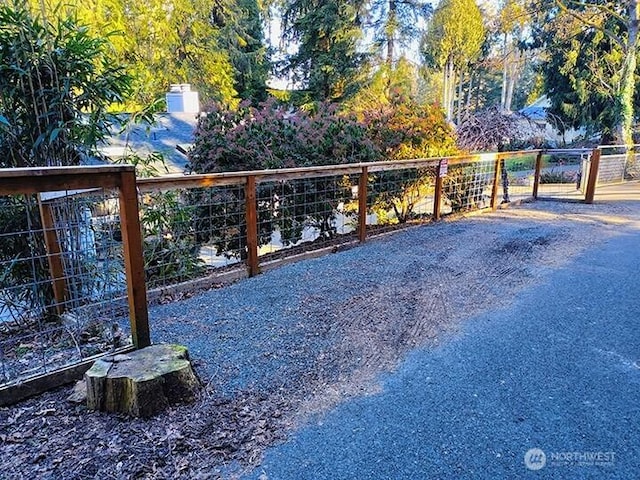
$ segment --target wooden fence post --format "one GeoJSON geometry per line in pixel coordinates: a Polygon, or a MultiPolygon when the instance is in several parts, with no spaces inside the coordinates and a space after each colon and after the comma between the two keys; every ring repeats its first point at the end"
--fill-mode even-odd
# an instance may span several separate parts
{"type": "Polygon", "coordinates": [[[436,178],[434,190],[434,202],[433,217],[434,221],[440,220],[441,216],[441,208],[443,185],[443,177],[442,173],[443,163],[446,161],[441,159],[438,163],[436,174],[436,178]]]}
{"type": "Polygon", "coordinates": [[[368,169],[368,167],[364,166],[360,175],[358,187],[358,236],[360,243],[365,242],[366,238],[367,202],[368,169]]]}
{"type": "Polygon", "coordinates": [[[247,265],[249,277],[259,274],[258,251],[258,219],[257,210],[256,187],[256,181],[255,176],[251,175],[246,178],[245,191],[246,214],[245,218],[246,222],[247,265]]]}
{"type": "Polygon", "coordinates": [[[62,314],[65,309],[65,302],[67,298],[67,288],[61,254],[61,250],[59,241],[55,226],[51,204],[42,201],[38,194],[38,201],[47,256],[52,283],[54,298],[56,303],[55,307],[58,315],[62,314]]]}
{"type": "Polygon", "coordinates": [[[497,204],[499,184],[501,176],[501,159],[500,154],[496,154],[495,162],[494,167],[494,174],[492,191],[491,200],[491,204],[490,202],[491,209],[495,211],[497,208],[497,204]]]}
{"type": "Polygon", "coordinates": [[[538,199],[538,194],[541,174],[543,154],[542,149],[536,154],[535,168],[534,177],[533,190],[532,195],[534,199],[538,199]]]}
{"type": "Polygon", "coordinates": [[[592,152],[590,165],[588,177],[587,182],[585,198],[585,203],[592,204],[594,200],[600,161],[601,153],[600,148],[596,147],[592,152]]]}
{"type": "Polygon", "coordinates": [[[136,348],[143,348],[151,344],[149,327],[145,277],[142,239],[138,203],[135,171],[132,169],[121,172],[121,179],[119,200],[120,208],[120,221],[123,245],[127,284],[129,311],[133,343],[136,348]]]}

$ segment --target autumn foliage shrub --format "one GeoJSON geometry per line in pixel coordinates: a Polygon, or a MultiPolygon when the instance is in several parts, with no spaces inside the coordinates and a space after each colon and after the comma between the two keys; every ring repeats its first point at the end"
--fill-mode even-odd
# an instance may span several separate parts
{"type": "MultiPolygon", "coordinates": [[[[396,105],[390,104],[382,105],[376,109],[362,112],[363,122],[367,127],[369,138],[388,159],[397,160],[446,156],[457,153],[454,135],[441,110],[435,106],[421,105],[407,100],[396,105]]],[[[387,222],[405,223],[415,217],[415,207],[434,190],[435,171],[432,167],[422,169],[390,170],[370,176],[370,188],[373,210],[379,218],[387,222]],[[386,211],[393,211],[393,216],[389,217],[386,211]]]]}
{"type": "Polygon", "coordinates": [[[422,158],[452,155],[457,153],[455,138],[453,130],[447,122],[441,109],[434,105],[422,105],[409,101],[394,105],[383,105],[376,109],[362,112],[363,122],[367,128],[368,135],[371,140],[387,159],[394,160],[422,158]]]}
{"type": "MultiPolygon", "coordinates": [[[[367,135],[367,128],[353,117],[339,114],[336,107],[328,104],[318,104],[314,111],[299,110],[272,100],[255,107],[244,104],[237,110],[229,110],[217,104],[210,105],[206,114],[201,118],[196,132],[195,145],[190,154],[190,167],[196,173],[270,169],[365,162],[383,159],[380,152],[367,135]]],[[[278,229],[283,245],[293,244],[301,240],[304,228],[315,228],[321,237],[333,237],[336,233],[333,220],[339,205],[351,199],[351,179],[347,176],[336,176],[291,180],[258,184],[257,188],[259,244],[264,245],[270,241],[272,232],[278,229]]],[[[216,207],[215,220],[211,215],[212,207],[201,209],[196,221],[203,225],[195,227],[198,232],[218,232],[214,235],[200,234],[199,241],[214,243],[219,254],[243,258],[246,254],[246,226],[244,222],[244,191],[235,187],[217,187],[215,195],[225,199],[223,211],[216,207]],[[239,227],[240,231],[225,231],[224,222],[231,222],[239,227]],[[220,228],[212,229],[211,221],[221,223],[220,228]]],[[[193,204],[204,203],[194,191],[193,204]]]]}
{"type": "Polygon", "coordinates": [[[195,144],[190,156],[190,165],[194,173],[266,169],[365,162],[382,159],[381,153],[368,136],[368,129],[353,117],[339,114],[336,107],[329,104],[319,104],[314,111],[299,110],[271,99],[255,108],[243,103],[238,110],[232,111],[218,104],[211,104],[199,123],[195,136],[195,144]]]}

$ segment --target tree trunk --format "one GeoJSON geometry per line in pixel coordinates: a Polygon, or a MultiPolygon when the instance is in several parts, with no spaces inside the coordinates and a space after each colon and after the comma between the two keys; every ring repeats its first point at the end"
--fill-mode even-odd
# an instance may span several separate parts
{"type": "Polygon", "coordinates": [[[474,103],[474,110],[478,110],[480,107],[480,96],[484,89],[484,80],[483,76],[479,73],[478,81],[478,85],[476,89],[476,91],[474,103]]]}
{"type": "Polygon", "coordinates": [[[397,29],[397,4],[395,0],[389,0],[389,10],[386,28],[387,54],[386,61],[390,68],[393,64],[394,57],[395,51],[395,40],[394,36],[397,29]]]}
{"type": "Polygon", "coordinates": [[[461,72],[458,81],[458,85],[457,108],[457,125],[460,125],[462,119],[463,101],[464,96],[463,95],[463,84],[464,74],[465,73],[461,72]]]}
{"type": "Polygon", "coordinates": [[[471,108],[471,104],[473,85],[473,71],[471,71],[469,75],[469,83],[468,87],[466,105],[465,107],[467,112],[469,112],[471,108]]]}
{"type": "Polygon", "coordinates": [[[507,67],[509,54],[508,53],[508,37],[505,32],[503,42],[504,40],[503,59],[503,74],[501,96],[501,108],[504,109],[506,108],[506,98],[507,82],[508,72],[507,67]]]}
{"type": "Polygon", "coordinates": [[[445,113],[445,117],[448,118],[447,105],[448,107],[448,73],[449,63],[447,62],[444,67],[443,72],[442,98],[442,108],[445,113]]]}
{"type": "Polygon", "coordinates": [[[453,121],[453,116],[456,97],[456,85],[457,77],[455,68],[452,63],[452,69],[450,87],[450,120],[453,121]]]}
{"type": "Polygon", "coordinates": [[[638,16],[639,0],[630,0],[628,5],[629,11],[628,36],[628,40],[623,69],[621,83],[621,90],[618,98],[620,111],[618,131],[619,139],[624,145],[633,145],[633,139],[634,105],[633,105],[635,90],[635,73],[637,61],[638,33],[638,16]]]}
{"type": "Polygon", "coordinates": [[[101,358],[84,374],[87,388],[87,408],[94,410],[123,413],[140,417],[149,417],[156,414],[170,404],[192,400],[199,385],[188,358],[187,348],[177,345],[153,345],[130,353],[101,358]]]}
{"type": "Polygon", "coordinates": [[[518,61],[517,50],[514,48],[510,53],[510,62],[508,66],[507,90],[505,99],[504,110],[511,111],[512,107],[512,103],[514,90],[517,79],[517,75],[518,67],[517,63],[518,61]]]}
{"type": "Polygon", "coordinates": [[[453,62],[453,58],[448,61],[448,70],[447,91],[447,95],[446,116],[448,121],[453,121],[453,109],[455,97],[455,89],[456,85],[455,78],[455,70],[453,62]]]}
{"type": "Polygon", "coordinates": [[[453,107],[455,88],[455,73],[452,59],[449,59],[445,67],[445,79],[443,87],[443,106],[446,118],[448,121],[452,121],[453,117],[453,107]]]}

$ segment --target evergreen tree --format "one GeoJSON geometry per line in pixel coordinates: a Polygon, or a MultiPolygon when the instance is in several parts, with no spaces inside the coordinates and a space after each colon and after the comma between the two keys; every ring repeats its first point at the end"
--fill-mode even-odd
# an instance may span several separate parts
{"type": "Polygon", "coordinates": [[[236,2],[229,0],[147,0],[143,2],[127,0],[30,0],[33,9],[42,11],[53,18],[63,11],[73,10],[82,21],[101,34],[112,36],[115,61],[127,66],[135,81],[136,105],[149,105],[164,94],[171,83],[191,83],[205,101],[214,99],[230,104],[237,104],[237,97],[263,99],[266,93],[265,84],[269,69],[267,50],[263,44],[261,11],[256,0],[243,0],[236,2]]]}
{"type": "Polygon", "coordinates": [[[83,156],[93,154],[99,141],[107,134],[110,123],[109,111],[113,104],[124,102],[130,91],[131,77],[110,58],[110,45],[106,39],[94,36],[73,17],[61,17],[48,20],[31,13],[25,1],[15,0],[6,5],[0,5],[0,167],[24,167],[79,164],[83,156]]]}
{"type": "Polygon", "coordinates": [[[375,33],[375,39],[378,47],[385,50],[384,58],[390,67],[397,60],[399,48],[407,47],[407,43],[421,37],[421,26],[425,23],[432,13],[431,3],[423,0],[373,0],[370,5],[371,17],[371,23],[375,33]]]}
{"type": "MultiPolygon", "coordinates": [[[[457,82],[461,82],[461,75],[481,52],[485,36],[485,30],[480,10],[474,0],[443,0],[436,9],[430,22],[422,43],[422,51],[426,64],[441,70],[443,74],[443,85],[442,104],[448,120],[452,120],[453,116],[457,82]]],[[[458,93],[458,103],[463,100],[458,93]]]]}
{"type": "Polygon", "coordinates": [[[552,102],[551,112],[558,116],[570,126],[586,126],[592,131],[601,131],[604,142],[633,143],[632,132],[637,102],[636,80],[638,41],[639,0],[588,2],[568,2],[564,0],[539,1],[541,16],[538,27],[538,40],[547,52],[548,58],[543,67],[546,91],[552,102]]]}
{"type": "Polygon", "coordinates": [[[298,42],[298,51],[287,59],[285,70],[293,75],[294,80],[303,83],[312,101],[322,100],[341,101],[351,96],[359,88],[367,55],[357,51],[358,44],[362,36],[362,19],[364,4],[359,0],[294,0],[285,6],[283,21],[284,38],[289,41],[298,42]]]}
{"type": "Polygon", "coordinates": [[[227,24],[227,28],[223,29],[223,37],[227,42],[221,42],[229,52],[231,62],[234,72],[234,87],[241,99],[250,100],[256,104],[265,100],[267,96],[266,85],[270,69],[269,52],[264,40],[263,25],[265,19],[257,0],[238,0],[235,15],[232,15],[234,21],[227,24]]]}

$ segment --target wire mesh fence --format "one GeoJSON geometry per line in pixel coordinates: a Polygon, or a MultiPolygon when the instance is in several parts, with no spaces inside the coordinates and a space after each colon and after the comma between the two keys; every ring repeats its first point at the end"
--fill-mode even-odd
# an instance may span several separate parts
{"type": "Polygon", "coordinates": [[[414,224],[428,222],[433,219],[436,167],[429,165],[411,168],[392,169],[377,171],[368,175],[367,190],[367,210],[366,214],[367,234],[381,233],[414,224]]]}
{"type": "Polygon", "coordinates": [[[533,197],[533,188],[535,180],[536,160],[537,156],[537,152],[518,152],[514,154],[505,153],[505,157],[501,160],[500,169],[498,203],[504,203],[526,200],[533,197]]]}
{"type": "Polygon", "coordinates": [[[0,236],[0,385],[55,370],[101,353],[130,344],[126,295],[126,278],[124,269],[117,192],[93,190],[88,192],[66,191],[51,194],[2,196],[0,200],[1,231],[0,236]]]}
{"type": "Polygon", "coordinates": [[[443,182],[443,204],[442,211],[443,215],[454,213],[476,210],[490,207],[496,167],[496,157],[492,155],[480,158],[476,160],[457,163],[449,167],[443,182]]]}
{"type": "Polygon", "coordinates": [[[298,253],[310,249],[319,249],[353,240],[357,224],[357,176],[343,174],[314,177],[295,178],[279,181],[271,181],[259,182],[257,186],[258,206],[259,255],[262,262],[286,254],[298,253]]]}
{"type": "Polygon", "coordinates": [[[257,217],[252,224],[248,220],[247,175],[234,175],[225,180],[215,174],[207,174],[162,180],[158,187],[156,179],[145,179],[138,181],[141,192],[139,197],[146,281],[150,289],[171,287],[186,281],[185,288],[205,288],[214,283],[219,274],[242,267],[248,261],[251,250],[251,226],[256,227],[257,231],[255,244],[263,248],[274,244],[274,237],[278,238],[273,204],[278,205],[278,188],[274,185],[259,185],[254,189],[257,217]]]}
{"type": "MultiPolygon", "coordinates": [[[[141,180],[142,190],[140,205],[146,280],[149,288],[168,287],[181,282],[201,279],[203,287],[214,282],[218,274],[248,264],[251,250],[251,226],[248,222],[247,176],[238,175],[220,185],[216,175],[192,176],[187,182],[164,182],[161,188],[155,189],[153,181],[141,180]]],[[[334,175],[304,176],[278,180],[262,179],[255,183],[255,235],[256,255],[263,262],[311,249],[318,249],[353,240],[357,216],[357,175],[339,174],[334,175]]]]}
{"type": "MultiPolygon", "coordinates": [[[[205,286],[215,283],[217,274],[229,270],[257,273],[259,265],[288,255],[364,240],[366,236],[434,220],[442,215],[496,207],[498,203],[533,197],[584,197],[591,150],[510,152],[457,157],[256,172],[239,172],[137,180],[130,166],[128,181],[97,188],[50,193],[30,194],[8,194],[0,198],[2,229],[0,233],[0,386],[69,364],[128,343],[148,344],[148,326],[146,322],[147,288],[171,291],[182,284],[197,290],[202,279],[205,286]],[[128,315],[134,328],[129,329],[128,315]]],[[[626,154],[624,177],[628,177],[630,157],[626,154]]],[[[0,193],[16,190],[10,180],[0,193]]]]}
{"type": "Polygon", "coordinates": [[[241,185],[206,188],[178,188],[167,191],[152,191],[141,194],[139,199],[145,271],[145,276],[148,288],[164,287],[206,276],[211,271],[240,261],[245,248],[246,228],[244,209],[244,191],[241,185]]]}
{"type": "Polygon", "coordinates": [[[545,198],[584,199],[593,151],[589,149],[580,149],[576,150],[558,150],[550,151],[542,156],[538,193],[538,197],[545,198]]]}
{"type": "Polygon", "coordinates": [[[629,147],[615,146],[601,146],[602,156],[601,154],[597,182],[598,185],[618,184],[630,181],[640,180],[640,145],[634,145],[629,147]]]}

